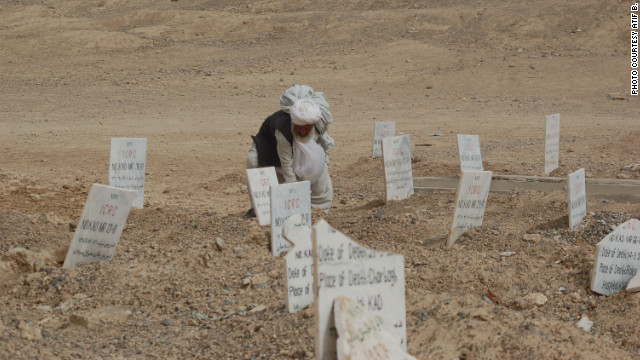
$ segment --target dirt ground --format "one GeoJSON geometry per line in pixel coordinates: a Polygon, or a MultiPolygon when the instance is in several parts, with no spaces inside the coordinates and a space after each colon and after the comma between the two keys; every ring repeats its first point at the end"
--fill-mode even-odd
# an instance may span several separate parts
{"type": "Polygon", "coordinates": [[[456,134],[479,134],[484,167],[496,174],[544,175],[544,115],[561,113],[560,167],[550,175],[563,177],[584,167],[588,178],[640,179],[640,101],[629,94],[630,74],[629,18],[631,2],[613,0],[510,2],[494,0],[473,1],[369,0],[351,1],[213,0],[5,0],[0,5],[0,241],[0,359],[259,359],[314,358],[314,315],[311,308],[289,315],[284,306],[283,258],[271,257],[266,229],[241,216],[249,207],[244,165],[252,136],[266,116],[279,109],[279,96],[292,84],[305,84],[325,93],[335,120],[328,131],[337,143],[330,156],[334,193],[332,210],[312,213],[365,246],[405,255],[408,352],[419,359],[628,359],[640,357],[640,297],[624,292],[605,297],[591,292],[588,275],[595,258],[595,244],[620,223],[640,216],[640,205],[588,197],[587,216],[575,233],[568,230],[567,193],[526,191],[489,195],[483,227],[471,230],[453,248],[443,249],[443,236],[451,226],[455,192],[440,191],[386,204],[382,160],[370,158],[375,121],[396,121],[396,134],[410,134],[414,176],[447,176],[459,173],[456,134]],[[144,209],[132,209],[112,262],[63,270],[61,263],[92,183],[108,183],[109,146],[111,137],[146,137],[148,141],[144,209]],[[595,323],[589,333],[575,325],[584,315],[595,323]]]}

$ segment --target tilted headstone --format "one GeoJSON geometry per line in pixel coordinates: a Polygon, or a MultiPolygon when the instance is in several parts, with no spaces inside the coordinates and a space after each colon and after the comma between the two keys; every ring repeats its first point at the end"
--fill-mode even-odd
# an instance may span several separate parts
{"type": "Polygon", "coordinates": [[[91,188],[80,219],[77,226],[63,265],[65,267],[75,267],[97,262],[110,260],[113,256],[121,234],[125,225],[133,201],[136,196],[136,191],[97,184],[93,184],[91,188]]]}
{"type": "Polygon", "coordinates": [[[480,171],[478,172],[462,172],[457,191],[457,199],[451,231],[447,242],[447,246],[451,246],[461,237],[463,233],[474,227],[478,227],[482,225],[484,214],[492,177],[492,172],[488,171],[480,171]]]}
{"type": "Polygon", "coordinates": [[[278,183],[276,172],[274,167],[268,167],[264,168],[255,168],[246,170],[248,182],[248,186],[250,193],[253,208],[255,212],[259,225],[263,226],[270,224],[271,219],[270,198],[270,186],[279,184],[278,183]]]}
{"type": "Polygon", "coordinates": [[[414,194],[410,145],[409,135],[403,135],[382,139],[383,149],[383,155],[385,176],[386,188],[386,200],[402,200],[407,198],[414,194]]]}
{"type": "Polygon", "coordinates": [[[552,115],[547,115],[546,118],[545,145],[545,173],[549,174],[559,166],[559,156],[560,126],[560,114],[554,114],[552,115]]]}
{"type": "Polygon", "coordinates": [[[404,256],[400,255],[376,251],[360,245],[333,228],[325,220],[320,220],[313,227],[313,242],[316,295],[315,301],[317,332],[316,356],[320,359],[336,359],[336,343],[337,337],[333,311],[334,299],[339,296],[345,296],[357,302],[380,317],[384,323],[384,328],[396,337],[401,348],[406,350],[406,326],[404,256]]]}
{"type": "Polygon", "coordinates": [[[111,138],[109,176],[109,185],[124,189],[136,190],[137,196],[132,206],[134,207],[143,208],[144,204],[144,188],[145,178],[146,158],[147,138],[111,138]]]}
{"type": "Polygon", "coordinates": [[[416,360],[410,355],[399,345],[399,340],[390,332],[384,329],[382,318],[369,311],[363,306],[345,296],[337,296],[334,301],[334,319],[338,336],[337,343],[337,359],[371,359],[416,360]]]}
{"type": "Polygon", "coordinates": [[[306,222],[300,214],[296,214],[289,217],[285,222],[283,226],[283,235],[285,239],[293,244],[292,249],[288,251],[285,256],[286,278],[285,277],[286,301],[288,312],[293,313],[313,303],[314,299],[313,282],[313,256],[310,224],[306,222]]]}
{"type": "Polygon", "coordinates": [[[291,244],[282,237],[282,227],[287,218],[296,214],[301,214],[308,225],[311,226],[311,216],[310,181],[297,182],[271,186],[270,191],[271,219],[271,248],[274,256],[278,256],[282,253],[291,250],[291,244]]]}
{"type": "Polygon", "coordinates": [[[592,291],[606,295],[625,290],[630,281],[636,276],[640,267],[640,221],[636,219],[632,219],[620,225],[613,231],[603,238],[596,246],[596,260],[594,266],[590,274],[592,291]]]}
{"type": "Polygon", "coordinates": [[[375,158],[382,156],[382,139],[395,136],[395,122],[376,122],[374,126],[374,137],[373,146],[372,157],[375,158]]]}
{"type": "Polygon", "coordinates": [[[584,169],[580,169],[568,175],[569,209],[569,226],[572,231],[576,229],[580,224],[582,220],[586,215],[586,198],[585,177],[585,173],[584,169]]]}
{"type": "Polygon", "coordinates": [[[478,135],[466,135],[458,134],[457,139],[459,152],[460,166],[461,171],[483,171],[479,137],[478,135]]]}

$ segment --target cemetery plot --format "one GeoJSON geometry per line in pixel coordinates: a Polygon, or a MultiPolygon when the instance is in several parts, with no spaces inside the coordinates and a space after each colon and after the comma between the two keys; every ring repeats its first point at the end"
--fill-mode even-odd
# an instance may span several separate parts
{"type": "Polygon", "coordinates": [[[375,158],[382,156],[382,139],[395,136],[395,122],[376,122],[374,126],[374,137],[373,146],[372,157],[375,158]]]}
{"type": "Polygon", "coordinates": [[[413,356],[409,355],[401,347],[397,338],[392,334],[384,329],[383,325],[383,321],[380,317],[375,315],[356,302],[344,296],[337,296],[334,301],[334,318],[338,335],[337,350],[337,355],[338,359],[371,359],[416,360],[413,356]]]}
{"type": "Polygon", "coordinates": [[[344,296],[355,301],[382,319],[384,329],[394,335],[401,349],[406,350],[405,291],[404,256],[381,252],[365,248],[333,228],[325,220],[320,220],[313,227],[313,242],[316,295],[317,343],[316,356],[320,359],[336,359],[337,336],[333,312],[335,297],[344,296]]]}
{"type": "Polygon", "coordinates": [[[586,215],[586,198],[585,175],[584,169],[579,169],[579,170],[568,175],[569,209],[569,226],[571,230],[575,230],[580,224],[582,220],[586,215]]]}
{"type": "Polygon", "coordinates": [[[109,174],[109,180],[108,184],[115,187],[133,190],[138,194],[132,206],[140,208],[144,207],[144,188],[145,176],[146,158],[147,138],[112,138],[111,142],[109,174]]]}
{"type": "Polygon", "coordinates": [[[113,256],[132,204],[136,195],[135,191],[97,184],[93,184],[91,188],[80,219],[77,226],[63,265],[65,267],[75,267],[97,262],[110,260],[113,256]]]}
{"type": "Polygon", "coordinates": [[[404,135],[382,139],[384,165],[386,188],[386,200],[402,200],[407,198],[414,193],[409,135],[404,135]]]}
{"type": "Polygon", "coordinates": [[[465,232],[473,227],[478,227],[482,225],[484,214],[492,177],[492,172],[488,171],[482,171],[478,172],[463,172],[459,182],[457,193],[457,199],[451,231],[447,242],[447,246],[453,245],[460,237],[465,232]]]}
{"type": "Polygon", "coordinates": [[[625,290],[632,279],[637,275],[640,268],[640,222],[636,219],[632,219],[620,225],[597,244],[596,251],[596,260],[594,267],[591,271],[591,289],[595,292],[606,295],[616,292],[625,290]]]}
{"type": "Polygon", "coordinates": [[[461,171],[483,171],[482,161],[480,148],[479,135],[464,135],[458,134],[457,139],[459,152],[460,166],[461,171]]]}
{"type": "Polygon", "coordinates": [[[311,225],[311,213],[310,182],[308,181],[298,182],[271,186],[270,194],[271,214],[271,248],[274,256],[278,256],[282,253],[291,250],[291,244],[282,237],[282,227],[287,218],[296,214],[301,214],[304,222],[310,227],[311,225]]]}
{"type": "Polygon", "coordinates": [[[544,172],[548,174],[559,167],[559,147],[560,133],[559,135],[560,118],[560,114],[554,114],[552,115],[547,115],[546,118],[545,145],[545,168],[544,172]]]}
{"type": "Polygon", "coordinates": [[[274,167],[263,168],[247,169],[248,186],[251,198],[253,208],[256,214],[259,225],[263,226],[270,224],[271,219],[270,196],[270,186],[278,184],[277,176],[274,167]]]}
{"type": "Polygon", "coordinates": [[[292,243],[293,247],[285,256],[286,277],[285,280],[286,302],[289,313],[293,313],[313,303],[314,299],[313,282],[313,256],[311,234],[311,229],[307,222],[303,221],[302,215],[296,214],[288,218],[285,222],[283,228],[283,234],[286,240],[292,243]]]}

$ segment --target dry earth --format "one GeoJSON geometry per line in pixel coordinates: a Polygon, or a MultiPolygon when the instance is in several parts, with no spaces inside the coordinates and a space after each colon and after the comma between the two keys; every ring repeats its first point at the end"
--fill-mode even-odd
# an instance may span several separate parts
{"type": "Polygon", "coordinates": [[[109,0],[93,1],[7,0],[0,4],[0,251],[0,359],[98,358],[103,359],[255,359],[314,358],[314,321],[312,309],[289,315],[284,308],[283,259],[270,256],[265,229],[242,216],[249,206],[243,163],[253,135],[264,117],[277,110],[280,93],[293,84],[307,84],[326,95],[335,118],[329,133],[336,139],[330,169],[336,193],[330,213],[313,213],[364,246],[405,255],[408,352],[420,359],[627,359],[640,357],[640,298],[623,292],[607,297],[590,292],[588,274],[595,258],[595,244],[615,226],[640,214],[640,205],[588,197],[588,216],[576,232],[568,231],[566,193],[521,191],[490,196],[483,226],[468,233],[454,248],[443,249],[441,237],[450,228],[455,194],[446,190],[386,204],[380,159],[370,159],[374,121],[395,121],[397,133],[411,135],[414,176],[454,175],[459,171],[455,133],[479,134],[485,168],[497,174],[544,175],[544,116],[561,113],[560,168],[551,174],[562,177],[584,166],[589,178],[640,179],[640,108],[638,98],[629,95],[629,2],[612,0],[512,2],[494,1],[362,1],[109,0]],[[147,137],[148,145],[145,208],[132,210],[112,262],[64,270],[59,261],[71,239],[70,224],[77,222],[92,183],[107,183],[110,137],[147,137]],[[584,314],[595,323],[589,333],[575,326],[584,314]],[[529,301],[542,293],[548,300],[539,306],[529,301]],[[610,100],[610,93],[626,94],[625,100],[610,100]]]}

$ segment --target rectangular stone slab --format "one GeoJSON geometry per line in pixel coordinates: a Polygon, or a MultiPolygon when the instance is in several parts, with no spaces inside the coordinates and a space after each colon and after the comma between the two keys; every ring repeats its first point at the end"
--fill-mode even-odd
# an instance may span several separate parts
{"type": "Polygon", "coordinates": [[[143,208],[144,204],[144,191],[146,164],[146,160],[147,138],[111,138],[109,176],[108,185],[116,187],[136,191],[137,196],[132,206],[139,208],[143,208]]]}
{"type": "Polygon", "coordinates": [[[270,185],[278,185],[277,175],[274,167],[267,167],[263,168],[246,169],[248,183],[248,187],[252,202],[252,206],[255,212],[259,225],[263,226],[270,224],[271,217],[270,196],[270,185]]]}
{"type": "Polygon", "coordinates": [[[113,256],[121,234],[126,223],[132,203],[136,197],[135,191],[98,184],[93,184],[91,188],[80,219],[77,226],[63,265],[65,267],[75,267],[97,262],[110,260],[113,256]]]}
{"type": "Polygon", "coordinates": [[[547,174],[558,168],[559,162],[559,152],[560,130],[560,114],[546,115],[545,132],[545,153],[544,162],[545,160],[544,172],[547,174]]]}
{"type": "Polygon", "coordinates": [[[301,214],[306,222],[310,224],[311,220],[311,206],[310,181],[297,182],[271,186],[270,191],[271,219],[271,248],[274,256],[278,256],[282,253],[291,250],[291,244],[282,237],[282,227],[287,218],[296,214],[301,214]]]}
{"type": "Polygon", "coordinates": [[[451,229],[447,243],[447,247],[453,245],[462,234],[473,227],[481,226],[483,221],[485,208],[491,182],[492,174],[490,171],[468,171],[463,172],[457,190],[456,203],[451,229]]]}
{"type": "Polygon", "coordinates": [[[402,200],[408,198],[414,193],[412,172],[411,155],[409,135],[398,136],[386,138],[382,140],[386,190],[386,201],[393,200],[402,200]]]}
{"type": "Polygon", "coordinates": [[[285,272],[286,274],[285,281],[286,302],[289,313],[293,313],[313,303],[314,299],[314,294],[313,283],[314,279],[313,262],[313,254],[310,223],[306,222],[300,214],[296,214],[289,217],[285,222],[283,228],[283,237],[292,244],[292,247],[285,256],[285,272]]]}
{"type": "Polygon", "coordinates": [[[376,122],[374,126],[374,137],[373,144],[372,157],[375,158],[382,156],[382,139],[395,136],[395,122],[376,122]]]}
{"type": "Polygon", "coordinates": [[[632,219],[620,225],[614,230],[606,236],[596,245],[596,260],[593,268],[590,273],[591,285],[591,290],[604,295],[609,295],[612,293],[626,290],[629,283],[638,273],[640,269],[640,221],[636,219],[632,219]]]}
{"type": "Polygon", "coordinates": [[[402,349],[406,351],[406,323],[404,257],[401,255],[381,252],[365,248],[330,226],[326,221],[320,220],[313,227],[314,260],[316,295],[315,305],[316,315],[317,336],[316,358],[321,359],[335,359],[337,339],[333,311],[334,299],[338,296],[345,296],[357,302],[383,319],[385,329],[393,334],[397,338],[402,349]]]}
{"type": "Polygon", "coordinates": [[[578,228],[582,220],[586,215],[586,197],[585,174],[584,168],[582,168],[568,175],[567,179],[568,185],[568,198],[569,220],[569,227],[572,231],[578,228]]]}
{"type": "Polygon", "coordinates": [[[477,135],[468,135],[458,134],[457,138],[459,153],[460,168],[461,172],[468,171],[483,171],[482,159],[481,154],[479,136],[477,135]]]}

